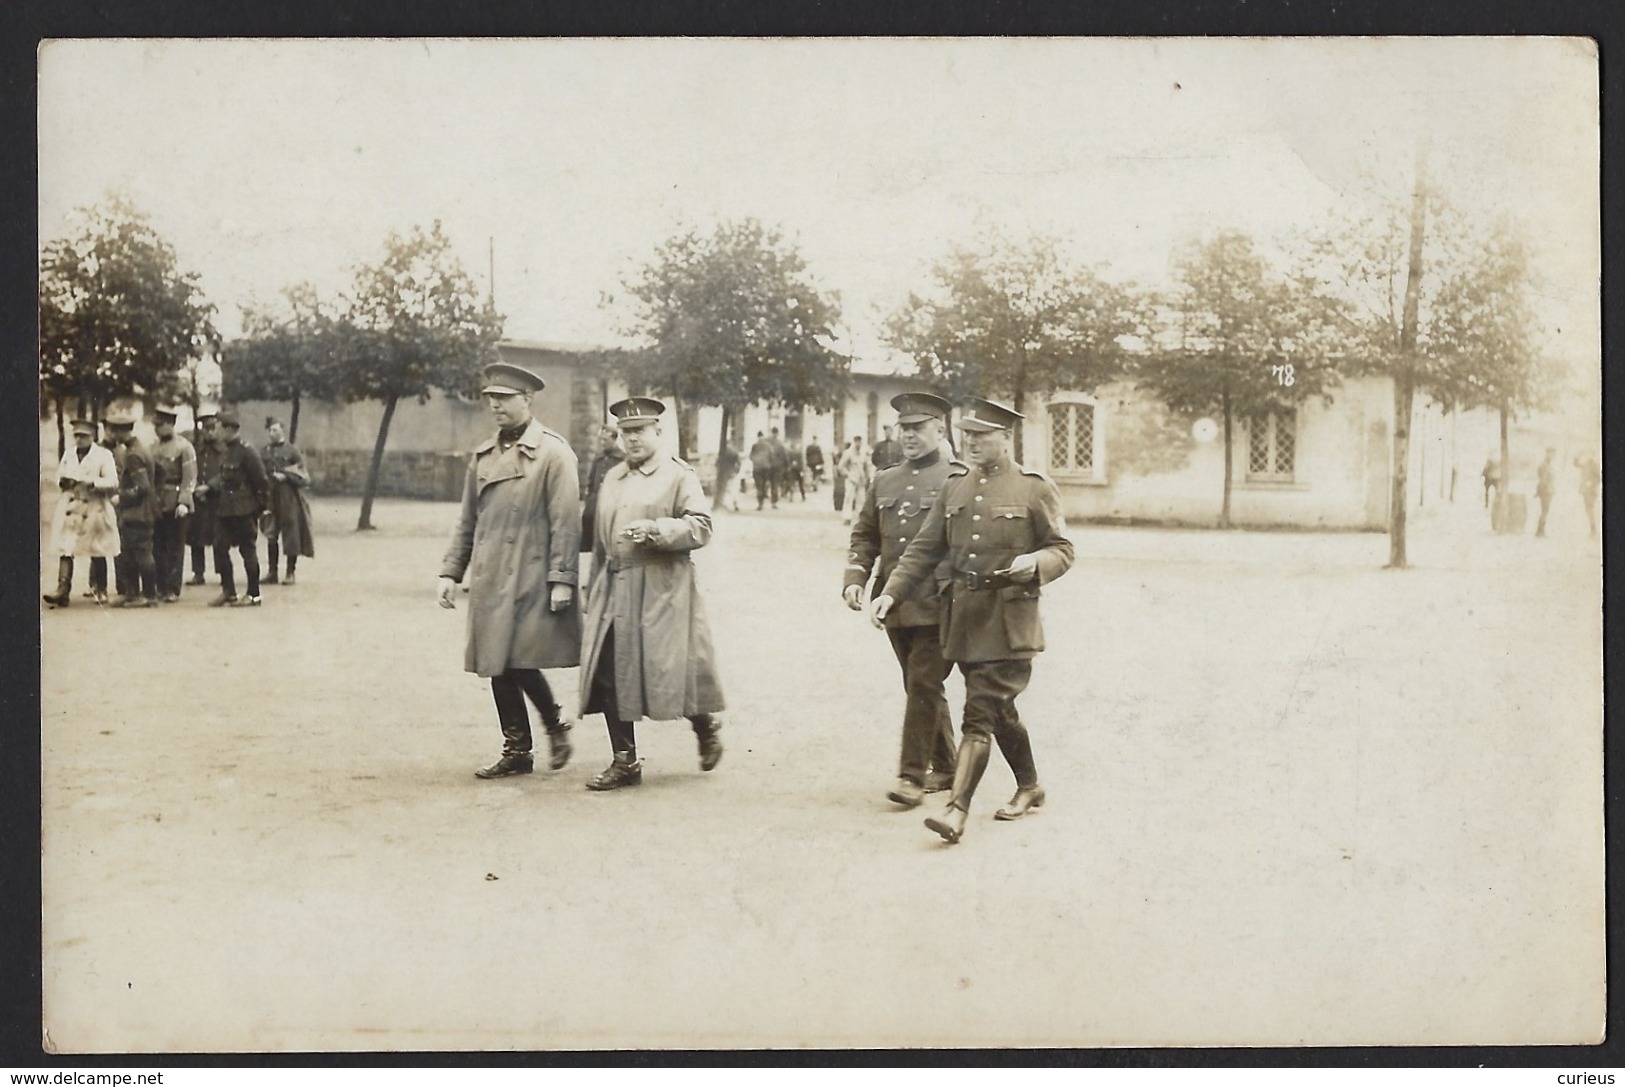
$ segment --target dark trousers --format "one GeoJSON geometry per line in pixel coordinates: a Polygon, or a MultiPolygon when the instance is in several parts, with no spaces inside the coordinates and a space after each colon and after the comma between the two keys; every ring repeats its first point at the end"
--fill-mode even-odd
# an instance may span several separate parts
{"type": "Polygon", "coordinates": [[[154,526],[153,543],[153,553],[157,571],[158,593],[165,596],[180,596],[183,581],[185,560],[186,518],[169,514],[160,516],[154,526]]]}
{"type": "Polygon", "coordinates": [[[198,501],[192,512],[187,519],[187,540],[191,553],[191,571],[196,578],[203,577],[205,570],[205,553],[213,547],[216,533],[216,515],[213,501],[205,498],[198,501]]]}
{"type": "Polygon", "coordinates": [[[1030,682],[1032,667],[1031,660],[1005,660],[973,663],[960,662],[959,667],[965,682],[966,698],[962,729],[966,738],[993,738],[1013,771],[1018,787],[1036,786],[1038,780],[1028,733],[1017,712],[1015,701],[1030,682]]]}
{"type": "Polygon", "coordinates": [[[772,469],[754,472],[755,484],[759,510],[763,506],[764,502],[770,500],[772,505],[776,508],[779,498],[779,482],[776,474],[772,469]]]}
{"type": "Polygon", "coordinates": [[[217,516],[214,546],[215,569],[221,578],[222,591],[227,597],[236,595],[236,585],[231,554],[233,547],[237,550],[243,561],[247,585],[247,595],[257,597],[260,593],[260,568],[257,555],[256,540],[256,519],[251,515],[237,516],[217,516]]]}
{"type": "Polygon", "coordinates": [[[548,731],[556,731],[559,725],[561,708],[555,701],[549,685],[538,669],[508,669],[502,674],[491,678],[491,687],[503,737],[503,755],[530,754],[533,746],[529,713],[525,703],[527,697],[537,708],[548,731]]]}
{"type": "Polygon", "coordinates": [[[120,554],[114,562],[119,594],[130,597],[141,595],[148,599],[155,599],[158,593],[157,570],[153,553],[154,529],[151,523],[121,523],[119,527],[120,539],[120,554]]]}
{"type": "Polygon", "coordinates": [[[930,769],[952,774],[955,760],[955,744],[951,719],[943,685],[952,669],[952,663],[943,659],[938,626],[887,627],[886,632],[901,668],[906,697],[902,734],[899,776],[923,785],[925,773],[930,769]]]}
{"type": "Polygon", "coordinates": [[[105,595],[108,587],[108,572],[107,559],[103,557],[92,557],[90,561],[89,586],[91,593],[105,595]]]}
{"type": "MultiPolygon", "coordinates": [[[[269,573],[273,575],[277,573],[280,552],[278,543],[279,535],[274,532],[268,535],[268,561],[269,573]]],[[[298,557],[297,551],[290,551],[287,555],[287,572],[290,576],[294,574],[298,557]]]]}
{"type": "MultiPolygon", "coordinates": [[[[615,661],[614,630],[612,625],[605,635],[597,666],[591,681],[588,703],[583,712],[603,712],[613,753],[633,762],[636,758],[635,722],[622,718],[615,688],[615,661]]],[[[696,736],[707,736],[713,731],[714,724],[710,713],[687,717],[696,736]]]]}

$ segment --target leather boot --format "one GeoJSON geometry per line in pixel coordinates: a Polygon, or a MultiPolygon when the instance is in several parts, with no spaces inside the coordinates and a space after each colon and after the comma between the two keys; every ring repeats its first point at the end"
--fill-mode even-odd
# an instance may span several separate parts
{"type": "Polygon", "coordinates": [[[515,753],[505,752],[492,764],[475,770],[476,776],[483,779],[491,779],[508,776],[527,774],[533,772],[533,756],[528,753],[515,753]]]}
{"type": "Polygon", "coordinates": [[[723,754],[723,747],[719,735],[721,725],[712,715],[706,714],[690,718],[696,737],[701,770],[705,772],[713,770],[718,764],[723,754]]]}
{"type": "MultiPolygon", "coordinates": [[[[549,742],[550,752],[549,767],[556,771],[566,766],[573,752],[573,748],[569,738],[571,724],[562,720],[544,721],[549,742]]],[[[558,715],[558,707],[555,707],[554,714],[558,715]]]]}
{"type": "Polygon", "coordinates": [[[585,784],[587,789],[597,791],[607,791],[641,784],[641,762],[637,760],[634,752],[616,752],[610,766],[585,784]]]}
{"type": "Polygon", "coordinates": [[[44,602],[53,607],[65,607],[69,606],[71,592],[71,585],[73,570],[73,558],[64,556],[59,558],[58,580],[54,594],[48,594],[41,596],[44,602]]]}
{"type": "Polygon", "coordinates": [[[1021,818],[1033,810],[1042,807],[1046,798],[1045,790],[1037,784],[1030,786],[1023,786],[1018,788],[1010,801],[995,812],[994,818],[999,821],[1010,821],[1021,818]]]}
{"type": "Polygon", "coordinates": [[[279,554],[279,548],[273,544],[268,546],[268,571],[261,584],[279,584],[278,572],[279,554]]]}
{"type": "Polygon", "coordinates": [[[948,804],[941,815],[926,818],[925,825],[951,844],[959,841],[963,834],[971,800],[989,761],[991,743],[986,737],[966,737],[962,739],[959,747],[953,784],[948,804]]]}

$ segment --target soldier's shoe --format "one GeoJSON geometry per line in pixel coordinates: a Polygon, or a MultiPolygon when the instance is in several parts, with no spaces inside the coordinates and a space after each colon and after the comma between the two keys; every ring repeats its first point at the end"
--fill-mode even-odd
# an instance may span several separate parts
{"type": "Polygon", "coordinates": [[[70,603],[70,594],[60,592],[56,594],[42,594],[42,601],[52,607],[67,607],[70,603]]]}
{"type": "Polygon", "coordinates": [[[265,575],[261,582],[264,585],[272,585],[279,584],[279,577],[273,570],[265,575]]]}
{"type": "Polygon", "coordinates": [[[262,597],[255,595],[247,595],[230,601],[230,606],[235,607],[260,607],[262,603],[262,597]]]}
{"type": "Polygon", "coordinates": [[[935,832],[950,844],[958,843],[963,835],[968,814],[966,810],[950,804],[941,815],[926,818],[923,825],[935,832]]]}
{"type": "Polygon", "coordinates": [[[484,779],[491,779],[532,773],[534,766],[532,753],[503,753],[494,763],[476,770],[474,776],[484,779]]]}
{"type": "Polygon", "coordinates": [[[887,794],[887,799],[905,808],[913,808],[919,806],[923,802],[925,790],[917,783],[908,778],[900,777],[894,787],[887,794]]]}
{"type": "Polygon", "coordinates": [[[295,584],[295,571],[289,570],[283,579],[281,583],[286,586],[290,586],[295,584]]]}
{"type": "Polygon", "coordinates": [[[709,772],[719,764],[724,751],[720,736],[721,723],[713,717],[707,715],[694,722],[701,772],[709,772]]]}
{"type": "Polygon", "coordinates": [[[585,784],[587,789],[597,791],[607,791],[641,784],[641,761],[617,754],[610,766],[585,784]]]}
{"type": "Polygon", "coordinates": [[[945,791],[951,787],[953,776],[952,772],[935,770],[931,770],[926,773],[922,790],[927,794],[945,791]]]}
{"type": "Polygon", "coordinates": [[[124,595],[119,597],[113,602],[111,606],[117,608],[141,607],[146,606],[140,597],[124,595]]]}
{"type": "Polygon", "coordinates": [[[1045,790],[1041,786],[1035,785],[1028,787],[1019,787],[1010,801],[995,812],[995,819],[1001,821],[1010,821],[1021,818],[1033,810],[1042,807],[1046,798],[1045,790]]]}
{"type": "Polygon", "coordinates": [[[546,729],[549,743],[549,768],[554,771],[564,768],[568,763],[573,752],[573,747],[569,738],[571,726],[568,722],[561,721],[552,725],[548,725],[546,729]]]}
{"type": "Polygon", "coordinates": [[[88,594],[99,607],[108,604],[108,598],[105,590],[97,590],[88,594]]]}
{"type": "Polygon", "coordinates": [[[185,584],[192,586],[200,586],[205,584],[205,577],[200,573],[194,573],[190,579],[185,584]]]}
{"type": "Polygon", "coordinates": [[[222,592],[219,596],[208,602],[208,607],[215,608],[226,606],[234,606],[239,599],[236,594],[229,594],[222,592]]]}
{"type": "Polygon", "coordinates": [[[159,602],[163,604],[168,604],[177,603],[180,598],[179,594],[173,593],[167,593],[159,597],[159,602]]]}

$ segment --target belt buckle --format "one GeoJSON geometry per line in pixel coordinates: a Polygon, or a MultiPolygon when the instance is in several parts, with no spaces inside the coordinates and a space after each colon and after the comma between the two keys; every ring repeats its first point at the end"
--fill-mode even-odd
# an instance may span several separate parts
{"type": "Polygon", "coordinates": [[[981,591],[984,587],[984,577],[980,572],[972,571],[965,572],[965,580],[966,588],[971,591],[981,591]]]}

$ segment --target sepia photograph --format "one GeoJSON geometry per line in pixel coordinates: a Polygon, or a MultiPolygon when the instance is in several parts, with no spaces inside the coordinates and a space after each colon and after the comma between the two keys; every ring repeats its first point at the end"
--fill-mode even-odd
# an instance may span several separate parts
{"type": "Polygon", "coordinates": [[[705,38],[66,39],[38,49],[38,365],[42,1054],[71,1055],[1597,1045],[1608,1020],[1603,750],[1601,218],[1598,43],[1588,38],[705,38]]]}

